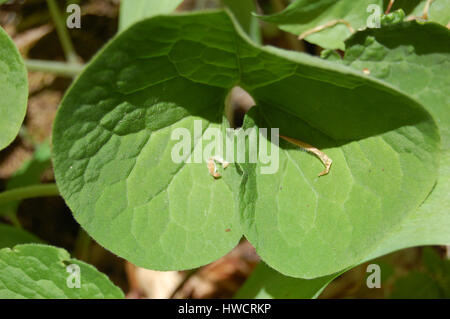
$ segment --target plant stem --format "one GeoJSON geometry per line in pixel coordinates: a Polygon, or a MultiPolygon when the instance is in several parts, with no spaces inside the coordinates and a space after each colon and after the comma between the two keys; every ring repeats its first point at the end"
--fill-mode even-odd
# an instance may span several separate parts
{"type": "Polygon", "coordinates": [[[59,10],[59,8],[55,0],[47,0],[47,4],[49,8],[50,13],[54,22],[56,29],[58,35],[63,49],[66,57],[67,61],[71,63],[79,63],[79,59],[76,53],[69,34],[65,25],[64,20],[59,10]]]}
{"type": "Polygon", "coordinates": [[[75,77],[82,72],[84,66],[80,64],[49,61],[39,60],[26,60],[25,63],[26,66],[29,71],[36,71],[49,73],[53,73],[62,76],[71,77],[75,77]]]}
{"type": "Polygon", "coordinates": [[[22,229],[22,226],[18,218],[16,213],[9,215],[8,217],[11,222],[12,223],[14,227],[21,229],[22,229]]]}
{"type": "Polygon", "coordinates": [[[31,198],[51,196],[59,196],[59,191],[56,184],[40,184],[38,185],[28,186],[14,189],[0,193],[0,204],[4,204],[13,201],[21,200],[31,198]]]}
{"type": "Polygon", "coordinates": [[[80,229],[76,238],[75,249],[74,254],[76,258],[84,261],[88,263],[89,259],[90,248],[92,240],[90,236],[81,228],[80,229]]]}
{"type": "Polygon", "coordinates": [[[225,100],[225,106],[224,113],[230,125],[230,127],[233,127],[234,129],[234,116],[235,110],[233,106],[232,96],[233,94],[233,89],[231,89],[228,94],[225,100]]]}
{"type": "Polygon", "coordinates": [[[385,12],[385,15],[389,14],[391,9],[392,9],[393,3],[394,5],[395,0],[389,0],[389,3],[387,8],[385,12]]]}

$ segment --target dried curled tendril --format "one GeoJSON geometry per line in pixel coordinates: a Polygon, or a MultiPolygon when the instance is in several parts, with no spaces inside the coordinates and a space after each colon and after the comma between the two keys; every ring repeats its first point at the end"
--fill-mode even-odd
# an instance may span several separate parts
{"type": "MultiPolygon", "coordinates": [[[[298,146],[308,152],[313,154],[318,157],[325,166],[325,170],[318,174],[319,177],[328,174],[330,170],[333,160],[323,152],[307,143],[300,141],[296,139],[280,135],[278,135],[282,138],[292,144],[298,146]]],[[[217,179],[221,177],[221,175],[218,171],[217,167],[216,162],[220,163],[225,170],[228,167],[230,163],[225,160],[219,156],[214,156],[209,159],[207,165],[210,175],[217,179]]]]}
{"type": "Polygon", "coordinates": [[[214,156],[210,158],[209,159],[207,165],[209,172],[215,179],[217,179],[221,177],[221,174],[218,172],[216,162],[220,163],[225,170],[229,165],[230,163],[226,161],[222,158],[218,156],[214,156]]]}

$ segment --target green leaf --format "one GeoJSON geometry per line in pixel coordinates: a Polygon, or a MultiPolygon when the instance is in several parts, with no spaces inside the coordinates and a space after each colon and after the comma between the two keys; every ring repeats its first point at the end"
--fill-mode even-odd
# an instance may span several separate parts
{"type": "Polygon", "coordinates": [[[233,298],[240,299],[313,299],[317,298],[329,283],[339,276],[339,274],[332,275],[324,277],[312,279],[311,280],[295,278],[284,276],[278,272],[272,269],[265,264],[261,262],[255,269],[245,283],[233,298]]]}
{"type": "Polygon", "coordinates": [[[211,12],[151,18],[136,24],[119,35],[102,50],[68,91],[55,119],[53,136],[55,175],[59,189],[78,222],[101,245],[139,266],[160,270],[178,270],[197,267],[215,260],[232,249],[244,233],[265,262],[283,274],[295,277],[312,278],[334,274],[363,260],[422,203],[436,181],[439,159],[439,133],[434,121],[421,105],[391,86],[352,69],[303,54],[267,47],[262,48],[251,42],[226,12],[211,12]],[[174,163],[171,158],[172,147],[179,142],[170,139],[174,128],[187,128],[195,138],[190,155],[210,143],[201,136],[207,127],[216,127],[224,131],[229,125],[223,116],[226,95],[237,84],[251,94],[258,105],[247,114],[245,128],[280,128],[280,134],[303,140],[323,150],[334,160],[330,175],[318,178],[322,165],[315,157],[285,142],[277,146],[260,136],[261,145],[280,152],[279,170],[272,175],[260,173],[264,163],[233,164],[222,172],[222,178],[216,180],[209,174],[206,163],[174,163]],[[202,121],[204,131],[194,132],[194,121],[202,121]]]}
{"type": "MultiPolygon", "coordinates": [[[[292,3],[282,12],[267,16],[260,16],[261,20],[277,24],[283,30],[298,35],[331,22],[342,19],[348,22],[354,30],[366,25],[366,22],[371,13],[366,11],[369,5],[378,5],[381,9],[383,6],[383,0],[360,0],[356,1],[352,0],[297,0],[292,3]]],[[[351,30],[343,23],[339,23],[312,34],[305,38],[308,42],[319,45],[324,48],[337,49],[344,49],[344,40],[351,35],[351,30]]]]}
{"type": "MultiPolygon", "coordinates": [[[[447,25],[450,21],[450,3],[445,0],[433,0],[429,8],[428,15],[428,21],[436,22],[443,25],[447,25]]],[[[396,0],[393,5],[392,10],[396,10],[402,8],[407,14],[407,19],[415,17],[422,17],[424,8],[426,4],[427,0],[396,0]]]]}
{"type": "Polygon", "coordinates": [[[344,63],[359,70],[368,70],[371,75],[389,83],[421,102],[434,117],[439,127],[442,140],[442,153],[438,181],[432,192],[418,210],[396,227],[386,239],[386,242],[373,252],[372,257],[380,256],[392,250],[421,245],[450,244],[450,199],[448,195],[450,191],[450,101],[447,91],[450,86],[450,31],[446,28],[437,24],[429,23],[422,24],[415,21],[411,21],[378,29],[367,30],[356,34],[347,42],[347,49],[344,63]]]}
{"type": "Polygon", "coordinates": [[[0,250],[0,298],[4,299],[8,298],[47,299],[83,299],[124,298],[123,292],[120,289],[110,282],[106,275],[102,274],[92,266],[83,262],[71,258],[67,251],[63,249],[45,245],[37,244],[16,245],[13,249],[5,248],[0,250]],[[69,265],[75,265],[79,267],[80,281],[80,288],[69,288],[68,282],[73,283],[69,277],[72,274],[67,271],[69,265]]]}
{"type": "Polygon", "coordinates": [[[13,42],[0,26],[0,89],[2,93],[2,97],[0,100],[0,150],[9,145],[16,137],[22,124],[26,111],[28,91],[27,72],[23,62],[17,49],[13,42]]]}
{"type": "Polygon", "coordinates": [[[163,0],[165,1],[157,0],[121,0],[120,10],[119,25],[119,31],[122,31],[134,23],[147,18],[158,15],[171,13],[173,11],[184,1],[182,0],[163,0]]]}
{"type": "Polygon", "coordinates": [[[24,230],[11,226],[3,224],[0,224],[0,248],[12,247],[18,244],[33,243],[40,243],[43,241],[38,238],[32,234],[24,230]]]}
{"type": "MultiPolygon", "coordinates": [[[[276,24],[283,30],[298,35],[331,23],[331,25],[324,29],[318,30],[305,38],[307,41],[328,49],[345,49],[344,42],[352,33],[349,27],[342,23],[333,24],[332,21],[343,20],[349,23],[354,31],[367,26],[368,19],[372,19],[374,13],[384,14],[388,1],[378,0],[297,0],[292,3],[283,11],[279,13],[267,16],[259,16],[262,20],[276,24]],[[378,12],[374,7],[368,8],[371,4],[379,7],[378,12]]],[[[450,2],[446,0],[436,0],[432,2],[428,15],[430,21],[440,22],[445,25],[450,22],[450,2]]],[[[409,18],[418,17],[422,16],[422,12],[427,0],[397,0],[394,5],[391,11],[402,8],[407,14],[409,18]]]]}

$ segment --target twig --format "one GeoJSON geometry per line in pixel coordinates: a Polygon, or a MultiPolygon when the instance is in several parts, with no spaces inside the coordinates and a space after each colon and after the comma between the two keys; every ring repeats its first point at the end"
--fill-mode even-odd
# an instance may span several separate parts
{"type": "Polygon", "coordinates": [[[71,77],[75,77],[82,72],[84,66],[80,64],[76,63],[68,63],[51,61],[37,60],[26,60],[25,63],[26,66],[29,71],[35,71],[56,74],[62,76],[71,77]]]}
{"type": "Polygon", "coordinates": [[[16,213],[8,215],[8,217],[14,227],[21,229],[23,228],[18,218],[16,213]]]}
{"type": "Polygon", "coordinates": [[[428,13],[431,3],[435,0],[427,0],[427,2],[425,4],[422,15],[422,19],[427,20],[428,20],[428,13]]]}
{"type": "Polygon", "coordinates": [[[80,59],[76,53],[68,32],[64,22],[63,18],[60,13],[59,8],[55,0],[47,0],[47,4],[49,8],[50,13],[54,22],[56,29],[58,35],[66,57],[67,61],[71,63],[79,63],[80,59]]]}
{"type": "Polygon", "coordinates": [[[386,15],[389,14],[390,10],[391,10],[393,5],[395,1],[396,0],[390,0],[387,8],[385,12],[386,15]]]}
{"type": "Polygon", "coordinates": [[[314,33],[316,33],[325,29],[341,23],[347,26],[347,27],[351,33],[354,33],[354,30],[350,23],[345,20],[341,19],[337,19],[339,20],[333,20],[326,23],[324,25],[318,26],[312,29],[306,31],[301,34],[300,35],[298,38],[299,40],[303,40],[304,39],[308,36],[314,33]]]}
{"type": "Polygon", "coordinates": [[[328,174],[330,170],[333,160],[329,157],[323,152],[311,145],[293,138],[284,136],[279,134],[279,138],[280,137],[292,144],[298,146],[304,150],[317,156],[325,166],[325,170],[318,174],[319,177],[328,174]]]}

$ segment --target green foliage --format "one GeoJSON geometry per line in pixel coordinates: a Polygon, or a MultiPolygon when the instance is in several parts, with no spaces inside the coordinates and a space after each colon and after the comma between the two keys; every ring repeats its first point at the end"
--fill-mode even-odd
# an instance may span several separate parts
{"type": "Polygon", "coordinates": [[[35,243],[41,243],[42,241],[38,238],[32,234],[24,230],[8,225],[0,224],[0,249],[9,247],[9,248],[13,247],[18,244],[35,243]]]}
{"type": "MultiPolygon", "coordinates": [[[[443,25],[447,25],[450,21],[450,3],[445,0],[433,0],[429,8],[428,15],[428,21],[436,22],[443,25]]],[[[406,12],[408,18],[418,17],[422,17],[427,0],[396,0],[394,3],[391,11],[395,10],[402,9],[406,12]]]]}
{"type": "Polygon", "coordinates": [[[121,290],[112,284],[106,276],[97,271],[94,267],[70,257],[68,253],[62,249],[39,244],[16,245],[13,249],[5,248],[0,250],[0,298],[24,298],[43,299],[90,298],[94,299],[113,298],[124,298],[123,294],[121,290]],[[80,270],[80,275],[81,283],[80,288],[69,288],[67,282],[70,275],[65,268],[72,264],[77,265],[80,270]]]}
{"type": "Polygon", "coordinates": [[[12,142],[18,133],[26,113],[27,99],[28,94],[27,73],[24,64],[16,47],[4,30],[0,26],[0,90],[2,94],[0,101],[0,151],[12,142]]]}
{"type": "MultiPolygon", "coordinates": [[[[333,21],[343,20],[350,24],[353,30],[357,30],[361,28],[366,28],[368,19],[376,12],[375,9],[368,9],[371,4],[379,7],[379,13],[383,14],[388,2],[388,0],[297,0],[289,5],[285,10],[279,13],[267,16],[259,16],[262,20],[276,24],[283,30],[298,35],[318,27],[323,26],[333,21]]],[[[330,26],[312,34],[306,37],[307,41],[329,49],[345,49],[344,41],[353,33],[343,22],[330,25],[330,26]]],[[[446,0],[435,0],[431,4],[428,14],[429,21],[434,21],[445,25],[450,22],[450,2],[446,0]]],[[[421,18],[426,0],[396,0],[391,11],[402,8],[410,18],[421,18]]]]}
{"type": "Polygon", "coordinates": [[[445,259],[440,258],[438,254],[432,249],[427,247],[423,251],[422,260],[423,258],[424,269],[420,271],[414,271],[396,280],[393,290],[389,297],[391,298],[414,299],[450,298],[450,261],[445,259]]]}
{"type": "MultiPolygon", "coordinates": [[[[389,251],[417,245],[450,244],[450,199],[448,195],[450,188],[450,100],[446,89],[450,86],[450,31],[446,28],[437,24],[431,23],[422,24],[415,21],[411,21],[384,27],[380,29],[372,29],[357,33],[347,42],[347,50],[343,63],[359,70],[369,70],[371,76],[376,77],[392,85],[421,102],[433,116],[440,129],[442,147],[438,181],[432,192],[418,210],[414,212],[398,226],[401,231],[390,234],[385,245],[391,247],[389,251]]],[[[383,247],[379,247],[373,254],[373,257],[388,253],[383,247]]]]}
{"type": "Polygon", "coordinates": [[[308,280],[284,276],[278,272],[272,269],[263,263],[260,263],[252,273],[245,283],[238,292],[234,298],[241,299],[310,299],[317,298],[323,290],[332,280],[336,278],[339,274],[318,278],[308,280]]]}
{"type": "MultiPolygon", "coordinates": [[[[342,19],[346,21],[356,30],[361,27],[366,25],[366,21],[371,13],[366,11],[368,6],[372,4],[377,5],[382,9],[383,0],[360,0],[356,1],[352,0],[297,0],[292,3],[282,12],[267,16],[259,16],[262,20],[276,24],[283,30],[297,35],[336,20],[342,19]]],[[[340,49],[344,49],[344,40],[351,35],[351,30],[343,23],[339,23],[335,25],[313,34],[306,37],[307,41],[321,46],[325,48],[340,49]]]]}
{"type": "MultiPolygon", "coordinates": [[[[136,24],[119,35],[94,59],[67,93],[58,112],[54,127],[54,159],[56,179],[60,190],[77,220],[97,242],[136,265],[159,270],[178,270],[196,267],[215,260],[233,248],[243,233],[248,238],[264,261],[282,274],[304,278],[320,277],[336,273],[371,257],[376,250],[387,252],[393,249],[385,240],[402,232],[401,227],[428,195],[436,181],[440,155],[438,130],[434,121],[421,105],[391,85],[349,68],[305,55],[273,48],[262,48],[252,43],[225,12],[206,13],[156,17],[136,24]],[[193,131],[194,120],[201,120],[204,127],[217,127],[223,130],[230,125],[223,117],[224,100],[230,89],[239,84],[254,97],[258,105],[247,114],[244,127],[280,127],[280,134],[303,140],[325,151],[334,161],[330,174],[320,178],[321,164],[316,158],[284,142],[279,145],[280,169],[273,175],[261,174],[262,163],[231,165],[217,181],[210,176],[205,164],[176,164],[171,159],[171,150],[175,142],[169,138],[173,129],[183,127],[193,131]]],[[[196,138],[193,149],[210,143],[199,139],[201,133],[196,138]]],[[[275,149],[270,140],[261,137],[262,142],[275,149]]]]}

